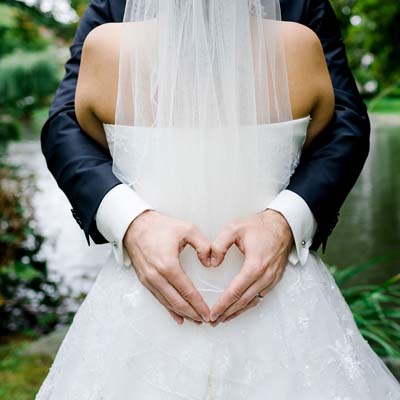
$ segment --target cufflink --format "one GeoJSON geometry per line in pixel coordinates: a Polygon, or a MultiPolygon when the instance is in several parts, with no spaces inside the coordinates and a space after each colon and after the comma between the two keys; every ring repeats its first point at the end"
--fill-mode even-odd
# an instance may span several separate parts
{"type": "Polygon", "coordinates": [[[118,247],[118,243],[115,241],[112,243],[113,247],[117,249],[118,247]]]}
{"type": "Polygon", "coordinates": [[[301,243],[301,245],[304,249],[306,246],[306,242],[304,239],[301,243]]]}

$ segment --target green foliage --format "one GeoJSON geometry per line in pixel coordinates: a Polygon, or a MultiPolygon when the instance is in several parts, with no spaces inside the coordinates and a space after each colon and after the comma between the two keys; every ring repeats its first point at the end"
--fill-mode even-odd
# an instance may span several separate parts
{"type": "Polygon", "coordinates": [[[15,121],[11,120],[7,120],[1,121],[0,119],[0,151],[3,150],[8,141],[12,140],[16,140],[20,139],[21,135],[21,130],[20,125],[15,121]]]}
{"type": "Polygon", "coordinates": [[[22,179],[18,177],[17,169],[4,166],[0,166],[0,181],[2,186],[0,192],[0,336],[14,332],[33,332],[44,333],[53,330],[58,324],[68,322],[72,316],[64,309],[64,296],[58,291],[58,283],[51,278],[48,273],[46,262],[40,259],[39,254],[44,238],[35,232],[31,205],[30,200],[35,189],[32,179],[22,179]]]}
{"type": "Polygon", "coordinates": [[[386,257],[380,257],[363,264],[349,267],[342,270],[331,269],[336,281],[341,288],[343,296],[350,307],[360,331],[373,348],[376,353],[382,357],[393,358],[400,359],[400,274],[392,278],[381,284],[359,285],[349,285],[350,281],[368,269],[376,266],[390,258],[386,257]]]}
{"type": "Polygon", "coordinates": [[[82,16],[89,2],[89,0],[71,0],[71,7],[76,10],[77,14],[80,16],[82,16]]]}
{"type": "Polygon", "coordinates": [[[13,15],[14,17],[14,9],[6,5],[0,3],[0,26],[10,28],[14,26],[13,15]]]}
{"type": "Polygon", "coordinates": [[[341,23],[345,39],[350,65],[358,80],[363,86],[367,81],[376,80],[379,84],[379,90],[397,85],[400,80],[400,43],[400,9],[398,0],[387,0],[383,2],[376,0],[331,0],[341,23]],[[362,62],[364,55],[373,55],[373,60],[371,64],[362,62]]]}
{"type": "Polygon", "coordinates": [[[48,371],[52,360],[49,356],[41,355],[28,355],[24,353],[29,343],[25,342],[20,343],[17,342],[13,343],[0,345],[0,400],[33,400],[48,371]]]}
{"type": "Polygon", "coordinates": [[[378,2],[375,0],[363,0],[362,2],[358,1],[354,6],[354,12],[363,16],[364,22],[354,29],[354,34],[364,38],[364,45],[367,51],[373,54],[375,58],[374,62],[371,66],[371,70],[374,75],[383,86],[389,86],[400,79],[400,72],[398,60],[400,60],[400,49],[399,45],[400,35],[400,9],[398,1],[393,1],[378,2]]]}
{"type": "Polygon", "coordinates": [[[382,113],[395,114],[399,114],[400,112],[400,96],[396,96],[398,97],[386,97],[373,99],[372,101],[367,101],[368,109],[369,107],[370,112],[382,113]]]}
{"type": "Polygon", "coordinates": [[[40,30],[40,26],[34,23],[27,13],[13,7],[0,4],[0,11],[1,15],[0,20],[0,58],[17,50],[36,51],[44,50],[49,44],[49,39],[43,36],[40,30]]]}
{"type": "Polygon", "coordinates": [[[42,106],[46,101],[48,97],[52,95],[58,86],[60,75],[59,66],[55,58],[54,53],[50,51],[40,52],[22,52],[18,51],[0,61],[0,91],[2,95],[0,98],[0,110],[3,114],[14,115],[16,116],[33,111],[37,107],[42,106]]]}
{"type": "MultiPolygon", "coordinates": [[[[44,12],[39,8],[41,0],[26,2],[18,0],[0,0],[0,6],[4,6],[17,12],[29,19],[35,26],[45,28],[47,32],[52,34],[59,38],[69,40],[73,37],[76,27],[76,23],[65,24],[57,20],[51,12],[44,12]]],[[[78,1],[78,3],[83,3],[83,1],[78,1]]]]}

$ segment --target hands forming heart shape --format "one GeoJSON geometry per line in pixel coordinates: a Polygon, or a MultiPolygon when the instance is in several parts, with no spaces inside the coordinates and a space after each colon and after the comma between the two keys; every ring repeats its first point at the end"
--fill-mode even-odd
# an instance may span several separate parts
{"type": "Polygon", "coordinates": [[[133,221],[124,238],[124,245],[141,282],[165,307],[178,324],[182,324],[186,318],[197,323],[208,322],[213,326],[232,319],[259,303],[258,293],[264,296],[272,290],[280,280],[284,272],[290,251],[294,242],[291,230],[285,218],[278,212],[268,209],[250,217],[231,222],[224,227],[212,244],[195,225],[148,209],[133,221]],[[244,255],[244,262],[239,274],[235,277],[225,291],[210,310],[201,295],[185,272],[179,260],[179,255],[188,244],[195,249],[200,262],[207,268],[220,266],[231,246],[235,244],[244,255]]]}

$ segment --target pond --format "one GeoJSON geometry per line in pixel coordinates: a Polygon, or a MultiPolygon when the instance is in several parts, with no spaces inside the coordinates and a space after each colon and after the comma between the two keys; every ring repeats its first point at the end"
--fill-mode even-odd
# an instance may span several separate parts
{"type": "MultiPolygon", "coordinates": [[[[341,267],[365,262],[374,257],[390,254],[400,250],[400,116],[374,116],[372,120],[373,126],[370,155],[361,176],[342,209],[339,223],[328,243],[327,253],[322,256],[327,263],[341,267]]],[[[69,204],[47,169],[38,141],[23,141],[9,145],[9,160],[13,163],[21,165],[23,173],[35,173],[37,177],[38,190],[33,201],[39,231],[48,239],[41,255],[48,260],[50,271],[63,277],[65,281],[77,293],[88,291],[103,261],[110,251],[109,245],[88,247],[82,232],[72,217],[69,204]]],[[[396,259],[385,263],[363,275],[362,281],[380,282],[400,271],[400,256],[396,259]]]]}
{"type": "Polygon", "coordinates": [[[329,264],[341,267],[365,262],[375,257],[389,255],[398,253],[396,258],[373,269],[364,275],[364,281],[382,281],[400,272],[400,116],[375,115],[371,118],[372,128],[370,154],[360,177],[341,210],[339,222],[329,241],[326,253],[323,257],[329,264]]]}

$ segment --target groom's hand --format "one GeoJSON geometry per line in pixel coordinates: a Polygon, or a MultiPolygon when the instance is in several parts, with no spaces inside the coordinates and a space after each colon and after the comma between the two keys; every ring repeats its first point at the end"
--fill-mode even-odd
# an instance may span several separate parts
{"type": "Polygon", "coordinates": [[[202,234],[196,226],[185,221],[169,217],[156,211],[149,210],[143,213],[132,222],[124,238],[124,245],[135,269],[138,277],[142,284],[164,305],[175,320],[180,324],[184,322],[184,318],[189,318],[199,323],[209,320],[209,308],[183,269],[178,256],[188,243],[197,251],[198,257],[204,266],[209,267],[211,246],[208,239],[202,234]]]}
{"type": "Polygon", "coordinates": [[[235,243],[245,257],[241,271],[232,281],[230,285],[212,308],[210,316],[211,321],[217,321],[212,325],[232,319],[248,309],[257,305],[260,300],[256,296],[258,292],[264,297],[280,281],[287,263],[289,254],[294,242],[291,230],[285,218],[279,212],[268,210],[245,219],[241,219],[226,225],[212,245],[212,265],[217,266],[221,264],[228,250],[235,243]]]}

